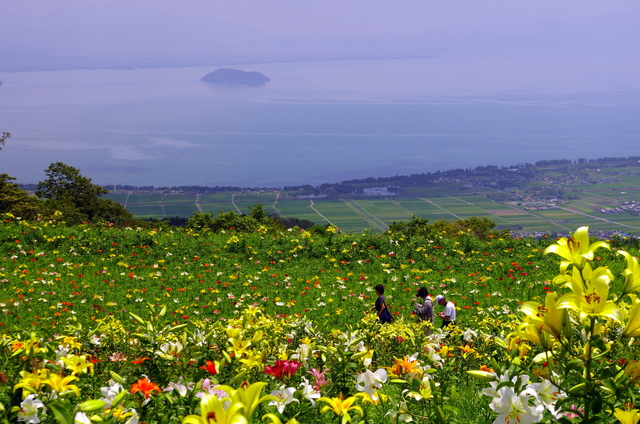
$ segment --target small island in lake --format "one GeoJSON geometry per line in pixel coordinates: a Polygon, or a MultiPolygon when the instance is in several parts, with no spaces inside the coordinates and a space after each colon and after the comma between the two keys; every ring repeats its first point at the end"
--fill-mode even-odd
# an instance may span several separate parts
{"type": "Polygon", "coordinates": [[[270,79],[261,73],[256,71],[248,72],[230,68],[220,68],[204,76],[201,80],[202,81],[215,83],[223,85],[250,85],[255,86],[262,85],[270,81],[270,79]]]}

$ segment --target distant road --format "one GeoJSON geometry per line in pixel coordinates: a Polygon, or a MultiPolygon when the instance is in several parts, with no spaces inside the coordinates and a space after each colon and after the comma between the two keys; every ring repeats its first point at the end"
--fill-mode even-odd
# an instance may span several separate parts
{"type": "Polygon", "coordinates": [[[199,202],[201,195],[201,193],[197,193],[195,201],[195,205],[199,212],[200,213],[204,213],[204,212],[199,202]]]}
{"type": "Polygon", "coordinates": [[[428,199],[422,198],[418,198],[420,199],[431,204],[436,207],[449,214],[459,219],[464,219],[459,216],[448,210],[436,204],[432,201],[428,199]]]}
{"type": "Polygon", "coordinates": [[[327,218],[314,207],[314,203],[311,199],[309,207],[317,214],[322,218],[328,223],[332,226],[337,227],[327,218]]]}
{"type": "Polygon", "coordinates": [[[383,231],[387,231],[388,227],[384,222],[370,213],[367,212],[362,206],[355,204],[355,202],[344,199],[340,200],[369,224],[383,231]]]}
{"type": "Polygon", "coordinates": [[[231,197],[231,202],[233,206],[237,211],[238,213],[242,215],[243,213],[238,207],[235,203],[235,197],[237,193],[233,193],[231,197]]]}
{"type": "Polygon", "coordinates": [[[286,218],[282,212],[276,207],[276,205],[278,202],[280,195],[281,192],[279,190],[274,201],[271,206],[271,208],[275,210],[278,215],[282,218],[286,218]]]}

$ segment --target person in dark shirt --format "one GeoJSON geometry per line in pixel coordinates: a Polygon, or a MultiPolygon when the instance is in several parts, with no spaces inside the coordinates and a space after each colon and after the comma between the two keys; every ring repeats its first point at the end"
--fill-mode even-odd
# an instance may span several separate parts
{"type": "Polygon", "coordinates": [[[375,286],[375,290],[378,297],[377,298],[373,308],[370,310],[376,310],[377,316],[381,323],[385,324],[392,321],[391,314],[386,304],[386,301],[384,295],[384,291],[385,289],[383,285],[379,284],[375,286]]]}

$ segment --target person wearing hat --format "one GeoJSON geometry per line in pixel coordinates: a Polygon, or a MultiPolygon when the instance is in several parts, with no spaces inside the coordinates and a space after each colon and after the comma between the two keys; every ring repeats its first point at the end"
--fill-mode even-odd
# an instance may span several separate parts
{"type": "Polygon", "coordinates": [[[444,312],[439,312],[438,315],[443,321],[442,324],[442,329],[449,325],[454,324],[455,326],[456,315],[456,311],[455,306],[452,302],[447,300],[444,295],[438,295],[436,298],[436,304],[444,307],[444,312]]]}
{"type": "MultiPolygon", "coordinates": [[[[427,287],[421,287],[417,293],[417,297],[422,299],[422,303],[415,303],[413,312],[416,314],[421,321],[429,321],[433,325],[434,320],[433,311],[433,304],[431,299],[428,295],[427,287]]],[[[430,328],[425,331],[428,336],[430,333],[430,328]]]]}

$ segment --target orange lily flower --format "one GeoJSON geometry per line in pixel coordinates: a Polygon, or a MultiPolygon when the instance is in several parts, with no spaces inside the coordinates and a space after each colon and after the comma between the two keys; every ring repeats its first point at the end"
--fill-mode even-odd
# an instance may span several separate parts
{"type": "Polygon", "coordinates": [[[137,392],[142,392],[147,400],[149,398],[152,392],[162,393],[158,385],[149,381],[146,377],[139,380],[130,387],[130,391],[133,395],[137,392]]]}

